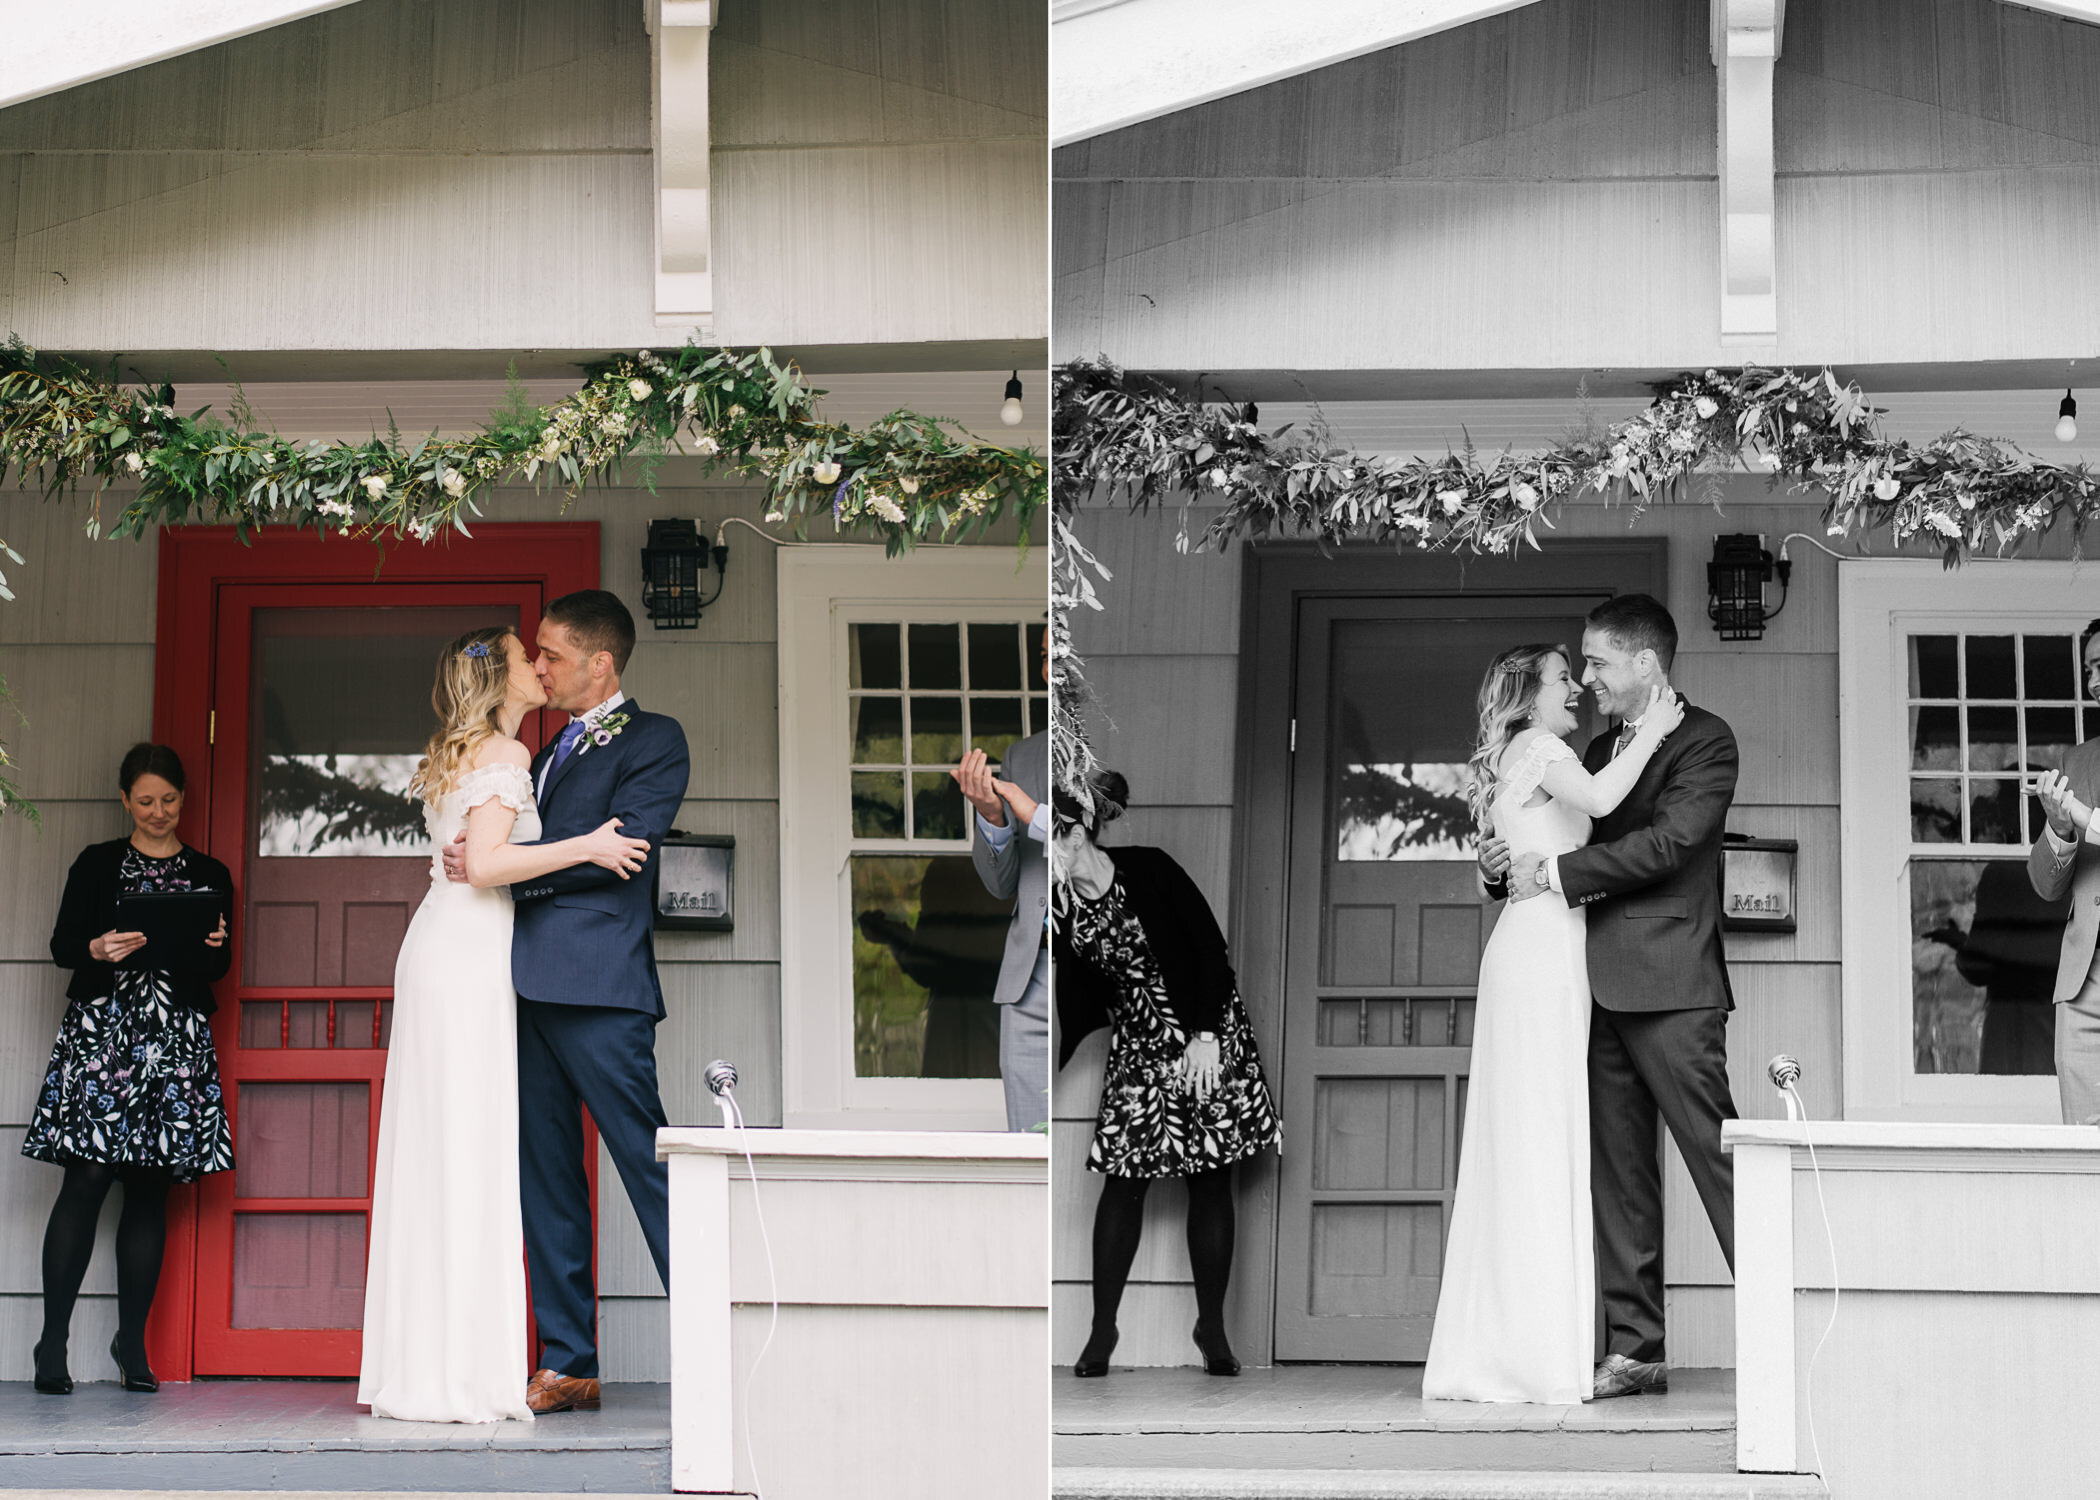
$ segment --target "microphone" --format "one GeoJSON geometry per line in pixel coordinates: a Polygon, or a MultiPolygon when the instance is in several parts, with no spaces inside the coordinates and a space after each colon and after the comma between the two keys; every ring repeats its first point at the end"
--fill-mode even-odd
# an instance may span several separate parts
{"type": "Polygon", "coordinates": [[[1800,1064],[1795,1058],[1785,1054],[1774,1055],[1766,1067],[1767,1077],[1786,1097],[1789,1121],[1801,1121],[1802,1113],[1794,1087],[1802,1075],[1800,1064]]]}
{"type": "Polygon", "coordinates": [[[740,1122],[740,1112],[735,1102],[733,1092],[738,1080],[738,1074],[734,1064],[718,1059],[708,1064],[704,1072],[704,1079],[711,1092],[716,1096],[725,1129],[735,1128],[740,1122]]]}

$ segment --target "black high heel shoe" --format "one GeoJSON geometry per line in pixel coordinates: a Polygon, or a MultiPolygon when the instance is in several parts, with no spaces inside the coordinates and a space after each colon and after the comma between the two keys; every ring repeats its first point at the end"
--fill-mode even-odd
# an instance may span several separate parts
{"type": "Polygon", "coordinates": [[[33,1384],[36,1392],[41,1394],[70,1395],[74,1389],[74,1383],[67,1369],[63,1346],[55,1352],[55,1358],[47,1359],[45,1342],[39,1341],[33,1352],[35,1371],[33,1384]]]}
{"type": "Polygon", "coordinates": [[[119,1370],[121,1387],[126,1391],[148,1393],[158,1392],[160,1382],[142,1359],[139,1371],[135,1371],[127,1366],[120,1351],[118,1336],[113,1336],[110,1353],[119,1370]]]}
{"type": "Polygon", "coordinates": [[[1098,1378],[1107,1375],[1110,1365],[1110,1357],[1119,1339],[1119,1332],[1112,1328],[1105,1332],[1095,1331],[1073,1367],[1074,1376],[1078,1378],[1098,1378]]]}
{"type": "Polygon", "coordinates": [[[1204,1358],[1206,1373],[1212,1376],[1235,1377],[1241,1373],[1241,1363],[1232,1352],[1222,1330],[1207,1332],[1200,1321],[1192,1331],[1192,1337],[1204,1358]]]}

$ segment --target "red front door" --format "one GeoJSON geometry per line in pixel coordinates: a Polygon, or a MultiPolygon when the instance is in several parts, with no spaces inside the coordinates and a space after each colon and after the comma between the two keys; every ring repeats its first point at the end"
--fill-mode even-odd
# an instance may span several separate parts
{"type": "MultiPolygon", "coordinates": [[[[430,876],[420,807],[404,790],[434,722],[429,700],[433,670],[443,643],[477,625],[513,624],[529,642],[548,599],[597,582],[595,526],[491,527],[471,544],[394,552],[375,582],[370,545],[267,536],[235,554],[225,533],[169,533],[163,542],[163,620],[156,720],[195,768],[183,836],[229,864],[239,893],[233,971],[221,988],[214,1028],[235,1140],[236,1170],[206,1179],[195,1195],[192,1255],[171,1255],[162,1300],[179,1263],[194,1265],[188,1361],[195,1375],[350,1376],[358,1371],[368,1219],[397,950],[430,876]],[[203,717],[203,755],[179,741],[185,720],[203,717]]],[[[545,729],[529,720],[523,736],[536,747],[545,729]]]]}

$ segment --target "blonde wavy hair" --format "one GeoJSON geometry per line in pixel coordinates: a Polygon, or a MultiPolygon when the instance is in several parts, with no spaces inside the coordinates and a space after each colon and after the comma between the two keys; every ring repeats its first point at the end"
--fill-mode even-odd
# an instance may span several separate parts
{"type": "Polygon", "coordinates": [[[492,626],[471,631],[453,640],[439,656],[431,700],[439,723],[410,782],[409,791],[433,805],[451,790],[483,742],[501,733],[499,717],[508,693],[509,660],[506,641],[517,634],[510,626],[492,626]]]}
{"type": "Polygon", "coordinates": [[[1497,770],[1502,755],[1515,735],[1530,725],[1546,662],[1555,655],[1570,663],[1573,659],[1563,644],[1533,643],[1506,649],[1493,660],[1478,691],[1478,729],[1476,749],[1469,761],[1468,803],[1477,828],[1483,835],[1490,831],[1489,813],[1501,780],[1497,770]]]}

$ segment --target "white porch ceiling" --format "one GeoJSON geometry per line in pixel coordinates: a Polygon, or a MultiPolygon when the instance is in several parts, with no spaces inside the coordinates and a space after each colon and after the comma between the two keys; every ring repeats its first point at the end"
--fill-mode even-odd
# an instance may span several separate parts
{"type": "MultiPolygon", "coordinates": [[[[1529,399],[1485,400],[1365,400],[1322,403],[1264,402],[1259,407],[1259,423],[1266,432],[1288,422],[1303,428],[1322,420],[1340,444],[1362,453],[1394,457],[1439,457],[1470,442],[1484,458],[1503,452],[1532,453],[1546,450],[1583,422],[1585,408],[1577,399],[1529,399]]],[[[1924,443],[1955,429],[2008,441],[2046,463],[2100,463],[2100,389],[2078,389],[2081,432],[2073,444],[2058,443],[2052,434],[2063,389],[1916,390],[1878,391],[1868,386],[1868,398],[1886,411],[1881,424],[1886,435],[1924,443]]],[[[1611,396],[1588,402],[1588,415],[1600,429],[1633,416],[1648,404],[1642,397],[1611,396]]]]}
{"type": "Polygon", "coordinates": [[[345,6],[355,0],[109,0],[58,6],[42,0],[0,0],[0,34],[7,38],[0,50],[0,108],[345,6]]]}
{"type": "MultiPolygon", "coordinates": [[[[360,441],[387,428],[390,418],[411,438],[435,431],[448,437],[478,430],[505,399],[506,382],[492,379],[250,381],[244,385],[245,396],[266,425],[288,438],[360,441]]],[[[954,371],[806,372],[808,383],[827,391],[818,413],[826,420],[859,427],[900,408],[951,419],[985,442],[1047,448],[1049,393],[1046,372],[1022,369],[1024,421],[1007,428],[998,417],[1008,369],[954,371]]],[[[231,384],[202,381],[177,385],[177,409],[186,414],[208,404],[224,418],[234,398],[231,384]]],[[[544,407],[576,391],[577,378],[526,378],[530,399],[544,407]]]]}
{"type": "Polygon", "coordinates": [[[1319,5],[1221,4],[1219,0],[1127,0],[1103,5],[1092,0],[1066,0],[1052,8],[1052,144],[1064,145],[1522,7],[1534,0],[1325,0],[1319,5]]]}

